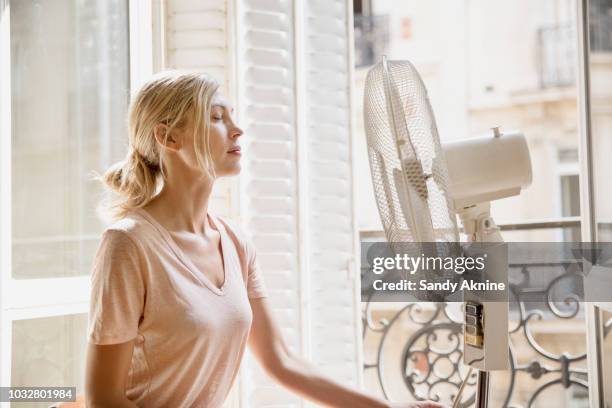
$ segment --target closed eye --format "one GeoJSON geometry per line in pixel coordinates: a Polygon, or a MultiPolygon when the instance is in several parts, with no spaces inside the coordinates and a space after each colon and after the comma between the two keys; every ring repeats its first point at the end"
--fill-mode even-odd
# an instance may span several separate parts
{"type": "Polygon", "coordinates": [[[218,111],[218,110],[215,112],[213,112],[212,117],[213,120],[222,120],[224,115],[222,111],[218,111]]]}

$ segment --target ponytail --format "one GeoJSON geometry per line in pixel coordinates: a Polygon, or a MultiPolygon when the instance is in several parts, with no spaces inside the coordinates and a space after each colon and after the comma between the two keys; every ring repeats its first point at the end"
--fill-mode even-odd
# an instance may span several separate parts
{"type": "Polygon", "coordinates": [[[152,161],[148,160],[136,150],[132,149],[124,160],[116,163],[109,168],[102,177],[102,181],[106,187],[118,195],[118,199],[112,204],[114,218],[122,218],[131,208],[138,208],[147,204],[154,196],[156,192],[161,174],[161,170],[160,166],[152,161]]]}

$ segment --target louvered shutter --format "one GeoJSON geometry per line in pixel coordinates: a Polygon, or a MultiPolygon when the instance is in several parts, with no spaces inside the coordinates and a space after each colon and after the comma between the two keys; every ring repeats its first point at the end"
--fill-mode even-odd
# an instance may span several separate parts
{"type": "MultiPolygon", "coordinates": [[[[248,144],[242,181],[242,216],[247,230],[251,231],[274,309],[290,347],[339,381],[357,385],[360,371],[359,308],[356,287],[354,259],[355,249],[352,202],[350,124],[349,31],[347,21],[347,2],[341,1],[241,0],[237,8],[237,43],[238,105],[248,144]]],[[[256,364],[247,365],[243,407],[299,406],[301,401],[272,383],[256,364]]]]}
{"type": "MultiPolygon", "coordinates": [[[[170,69],[196,69],[208,73],[219,81],[225,94],[231,96],[232,88],[230,82],[231,62],[231,56],[228,50],[227,9],[225,0],[166,0],[166,67],[170,69]]],[[[237,190],[238,180],[230,178],[221,178],[216,182],[209,206],[211,212],[218,215],[231,217],[237,215],[237,209],[233,204],[237,190]]]]}
{"type": "MultiPolygon", "coordinates": [[[[361,372],[359,335],[360,311],[354,260],[355,249],[351,182],[350,103],[349,50],[353,47],[349,34],[348,1],[239,0],[227,3],[221,0],[166,0],[166,67],[171,68],[194,68],[211,73],[224,85],[225,91],[234,100],[245,135],[242,141],[245,151],[238,199],[236,179],[221,179],[213,195],[212,210],[221,215],[240,215],[243,225],[253,238],[274,310],[290,347],[339,381],[356,385],[361,372]]],[[[241,373],[242,407],[301,406],[300,399],[275,385],[251,359],[247,358],[241,373]]]]}
{"type": "MultiPolygon", "coordinates": [[[[304,351],[301,342],[304,334],[300,292],[298,218],[298,177],[296,163],[295,77],[294,64],[293,2],[289,0],[243,0],[238,5],[237,43],[239,51],[237,62],[240,119],[246,135],[243,144],[248,145],[243,164],[241,211],[243,223],[252,236],[269,294],[269,298],[289,346],[298,353],[304,351]]],[[[287,393],[271,382],[258,365],[247,360],[243,407],[284,406],[297,406],[300,399],[287,393]]]]}
{"type": "Polygon", "coordinates": [[[349,52],[353,45],[349,40],[347,0],[309,0],[304,2],[303,22],[304,32],[304,108],[305,125],[304,132],[308,176],[306,190],[309,209],[306,228],[308,232],[308,268],[310,273],[311,325],[310,335],[312,348],[311,359],[320,368],[341,382],[357,384],[361,368],[359,357],[361,353],[359,340],[360,300],[357,296],[356,277],[354,258],[356,245],[354,228],[350,134],[351,122],[350,97],[349,90],[351,86],[349,52]]]}

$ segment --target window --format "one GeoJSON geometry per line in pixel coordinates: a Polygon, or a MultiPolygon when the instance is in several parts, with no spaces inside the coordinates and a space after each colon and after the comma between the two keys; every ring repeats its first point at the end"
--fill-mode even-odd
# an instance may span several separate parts
{"type": "Polygon", "coordinates": [[[597,226],[597,236],[599,241],[612,241],[612,197],[609,176],[612,172],[609,165],[610,161],[609,156],[612,149],[612,138],[610,138],[610,128],[611,124],[609,104],[612,99],[611,89],[610,85],[612,61],[612,0],[591,0],[589,4],[590,31],[590,53],[589,57],[590,91],[590,99],[591,111],[590,116],[593,169],[593,186],[595,203],[594,207],[597,226]]]}
{"type": "Polygon", "coordinates": [[[127,3],[121,0],[84,2],[59,1],[53,2],[27,0],[11,2],[12,178],[13,274],[14,279],[30,279],[65,276],[87,275],[101,225],[94,212],[100,191],[98,183],[87,178],[93,170],[100,171],[119,158],[126,132],[125,117],[128,99],[127,3]],[[39,206],[43,196],[46,205],[39,206]]]}
{"type": "Polygon", "coordinates": [[[376,61],[380,59],[385,52],[387,44],[389,40],[389,22],[387,14],[374,14],[371,0],[353,0],[354,26],[355,56],[355,67],[362,67],[371,65],[376,61]]]}
{"type": "MultiPolygon", "coordinates": [[[[577,148],[572,147],[568,148],[559,148],[557,152],[558,194],[558,211],[557,218],[580,217],[580,194],[579,173],[578,152],[577,148]]],[[[579,225],[560,229],[558,239],[567,242],[577,242],[581,240],[581,230],[579,225]]]]}
{"type": "Polygon", "coordinates": [[[366,15],[370,15],[371,13],[371,0],[353,0],[353,12],[355,16],[366,15]]]}
{"type": "Polygon", "coordinates": [[[576,51],[576,33],[574,24],[568,23],[559,25],[545,26],[538,29],[538,43],[540,86],[542,88],[570,86],[574,84],[576,79],[575,67],[576,51]]]}
{"type": "Polygon", "coordinates": [[[590,0],[589,21],[590,19],[590,36],[591,52],[612,52],[612,0],[590,0]]]}
{"type": "MultiPolygon", "coordinates": [[[[588,239],[603,242],[612,242],[612,192],[610,178],[612,173],[610,157],[612,150],[610,104],[612,100],[612,94],[610,85],[612,78],[612,0],[591,0],[581,3],[581,11],[589,16],[588,43],[583,41],[583,47],[590,45],[585,73],[588,80],[583,83],[583,90],[587,96],[583,110],[584,117],[590,126],[584,133],[583,146],[590,160],[591,171],[586,172],[585,183],[592,199],[588,201],[588,218],[585,223],[588,228],[588,239]]],[[[612,326],[612,302],[588,305],[587,310],[589,318],[589,349],[596,351],[589,354],[589,375],[591,386],[590,393],[591,403],[595,406],[612,406],[612,335],[610,334],[612,326]]]]}
{"type": "Polygon", "coordinates": [[[96,213],[96,205],[101,197],[101,186],[91,177],[124,155],[129,88],[128,2],[123,0],[70,1],[4,0],[2,6],[2,43],[11,45],[1,67],[2,109],[2,143],[4,164],[0,176],[3,187],[11,185],[11,194],[2,196],[2,221],[12,226],[9,239],[2,241],[2,253],[11,255],[2,259],[2,282],[9,297],[2,297],[2,329],[8,342],[2,343],[3,355],[10,355],[12,361],[2,361],[2,377],[10,372],[10,385],[31,386],[37,384],[60,386],[77,386],[77,392],[82,393],[88,298],[88,283],[92,259],[102,225],[96,213]]]}
{"type": "MultiPolygon", "coordinates": [[[[579,181],[579,177],[576,173],[572,175],[563,175],[560,177],[561,185],[561,211],[563,217],[580,216],[580,202],[579,181]]],[[[580,241],[580,227],[574,227],[571,229],[567,229],[563,231],[564,233],[563,240],[567,242],[572,242],[580,241]]]]}
{"type": "MultiPolygon", "coordinates": [[[[577,154],[578,134],[576,71],[576,2],[572,0],[548,0],[537,3],[537,7],[527,0],[515,2],[491,1],[452,2],[452,5],[427,2],[394,2],[372,0],[371,5],[374,14],[387,16],[387,41],[379,38],[377,47],[385,50],[389,59],[408,59],[414,64],[425,82],[433,109],[442,143],[491,133],[491,127],[500,126],[502,130],[520,130],[526,137],[530,150],[533,174],[533,184],[518,196],[492,202],[493,215],[498,225],[559,217],[557,205],[559,194],[555,189],[558,179],[550,152],[561,146],[577,154]],[[409,20],[409,37],[402,34],[409,20]],[[526,19],[525,12],[528,8],[530,12],[526,19]]],[[[381,229],[369,180],[362,112],[363,87],[367,68],[380,61],[380,56],[359,62],[358,56],[363,43],[356,42],[361,28],[355,19],[356,57],[355,91],[358,132],[355,137],[359,159],[355,162],[367,164],[355,170],[365,182],[357,184],[359,224],[363,230],[381,229]]],[[[509,241],[555,241],[563,228],[545,229],[504,232],[509,241]]]]}
{"type": "MultiPolygon", "coordinates": [[[[502,130],[519,130],[526,136],[532,162],[533,182],[521,195],[492,202],[492,214],[497,223],[508,229],[501,232],[507,241],[526,242],[580,240],[580,208],[578,152],[579,134],[577,73],[577,2],[573,0],[514,1],[486,0],[432,2],[372,0],[372,9],[388,16],[388,42],[378,46],[386,49],[389,59],[409,60],[416,66],[427,88],[442,143],[489,134],[492,138],[491,126],[501,126],[502,130]]],[[[454,362],[460,359],[462,348],[458,333],[462,330],[455,317],[446,315],[448,308],[439,304],[395,304],[373,302],[364,306],[364,379],[367,387],[396,400],[440,397],[441,402],[449,404],[465,372],[451,363],[444,365],[432,350],[442,350],[454,362]]],[[[529,405],[533,396],[533,405],[562,406],[567,400],[585,404],[586,382],[582,376],[569,390],[554,384],[564,357],[555,352],[562,350],[579,357],[572,361],[571,370],[582,370],[586,362],[583,312],[579,307],[574,315],[563,315],[545,305],[513,301],[510,308],[528,307],[529,312],[542,311],[542,320],[525,328],[517,313],[510,314],[510,328],[517,328],[510,336],[515,365],[511,371],[494,373],[490,393],[490,406],[529,405]],[[533,349],[528,336],[535,338],[540,350],[533,349]],[[555,358],[543,359],[538,353],[542,350],[555,358]],[[555,368],[549,373],[537,370],[549,366],[555,368]],[[516,367],[528,367],[529,373],[516,367]]],[[[356,158],[357,221],[364,238],[381,239],[381,225],[370,182],[365,133],[361,126],[354,134],[356,158]]],[[[367,69],[381,59],[359,65],[356,58],[355,84],[357,125],[363,126],[363,90],[367,69]]],[[[538,270],[524,266],[525,279],[537,280],[538,270]]],[[[611,143],[602,141],[601,155],[609,155],[611,143]]],[[[597,89],[608,97],[610,87],[603,83],[597,89]]],[[[609,57],[601,62],[601,71],[609,70],[609,57]]],[[[601,129],[611,129],[601,118],[601,129]]],[[[464,394],[466,399],[473,395],[473,388],[464,394]]],[[[355,32],[361,29],[355,19],[355,32]]],[[[361,45],[356,42],[356,57],[361,45]]]]}

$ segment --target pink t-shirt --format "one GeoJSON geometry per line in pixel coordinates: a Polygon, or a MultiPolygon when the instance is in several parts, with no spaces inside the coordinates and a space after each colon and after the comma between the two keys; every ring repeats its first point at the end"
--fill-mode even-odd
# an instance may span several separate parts
{"type": "Polygon", "coordinates": [[[225,276],[223,287],[219,289],[201,273],[185,255],[166,230],[146,210],[136,209],[104,231],[93,264],[88,336],[90,342],[96,344],[114,344],[136,339],[126,386],[126,397],[141,407],[220,407],[227,396],[238,371],[246,344],[252,320],[249,298],[266,297],[266,288],[257,267],[254,247],[241,230],[218,217],[209,216],[213,227],[220,232],[225,276]]]}

